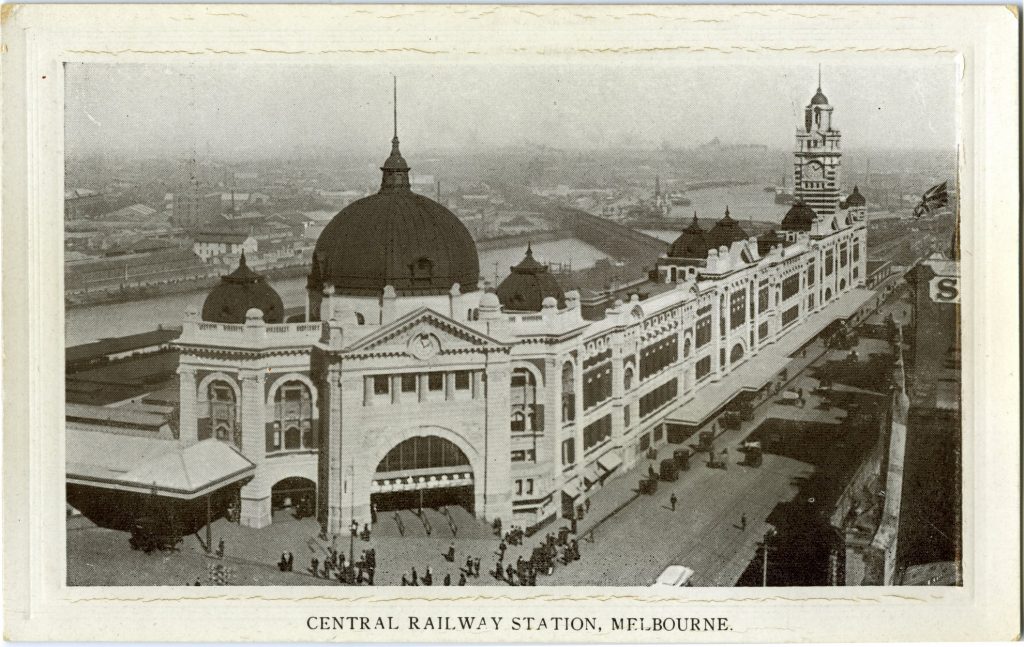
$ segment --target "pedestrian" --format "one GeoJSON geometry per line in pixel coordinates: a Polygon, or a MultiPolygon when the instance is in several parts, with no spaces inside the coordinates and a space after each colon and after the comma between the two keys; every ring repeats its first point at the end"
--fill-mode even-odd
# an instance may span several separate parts
{"type": "Polygon", "coordinates": [[[374,581],[375,569],[372,565],[367,568],[368,583],[370,586],[374,585],[374,581]]]}
{"type": "Polygon", "coordinates": [[[311,565],[310,569],[313,576],[318,578],[319,574],[319,562],[318,558],[314,557],[311,560],[311,565]]]}
{"type": "Polygon", "coordinates": [[[671,510],[674,511],[676,510],[677,501],[677,497],[675,493],[673,492],[670,497],[670,502],[671,510]]]}
{"type": "Polygon", "coordinates": [[[505,541],[501,541],[499,545],[499,561],[503,561],[504,556],[507,549],[507,545],[505,541]]]}
{"type": "Polygon", "coordinates": [[[195,581],[194,586],[201,586],[201,582],[199,578],[198,577],[195,581]]]}
{"type": "Polygon", "coordinates": [[[225,543],[223,538],[220,538],[217,551],[217,557],[223,557],[225,553],[225,543]]]}
{"type": "Polygon", "coordinates": [[[458,586],[465,586],[466,584],[466,574],[463,572],[461,572],[458,584],[458,586]]]}
{"type": "Polygon", "coordinates": [[[433,577],[432,576],[432,570],[430,566],[428,566],[422,580],[424,586],[432,586],[433,577]]]}
{"type": "Polygon", "coordinates": [[[472,566],[474,577],[479,578],[480,572],[480,568],[481,560],[478,558],[474,558],[472,566]]]}
{"type": "Polygon", "coordinates": [[[377,513],[377,508],[375,502],[371,502],[370,510],[371,512],[371,523],[376,525],[378,516],[377,513]]]}
{"type": "Polygon", "coordinates": [[[745,530],[745,529],[747,525],[747,519],[744,512],[744,514],[741,514],[741,530],[745,530]]]}
{"type": "Polygon", "coordinates": [[[450,574],[446,574],[443,581],[444,586],[450,586],[451,584],[451,576],[450,574]]]}
{"type": "Polygon", "coordinates": [[[506,569],[506,580],[510,585],[514,585],[514,576],[513,578],[515,572],[511,564],[509,564],[506,569]]]}
{"type": "Polygon", "coordinates": [[[473,557],[467,556],[466,561],[466,568],[465,568],[467,575],[472,575],[474,568],[474,562],[473,557]]]}
{"type": "Polygon", "coordinates": [[[407,573],[403,573],[401,580],[401,586],[409,586],[409,580],[408,575],[407,573]]]}
{"type": "Polygon", "coordinates": [[[589,499],[586,499],[584,503],[585,510],[588,514],[591,506],[591,503],[589,499]]]}
{"type": "Polygon", "coordinates": [[[287,554],[287,568],[288,572],[292,572],[294,563],[294,555],[289,551],[285,554],[287,554]]]}
{"type": "Polygon", "coordinates": [[[411,571],[411,578],[412,586],[418,586],[419,580],[419,578],[416,570],[414,566],[411,571]]]}
{"type": "Polygon", "coordinates": [[[450,562],[454,562],[455,556],[455,547],[454,543],[450,543],[448,550],[444,557],[445,557],[446,561],[450,562]]]}

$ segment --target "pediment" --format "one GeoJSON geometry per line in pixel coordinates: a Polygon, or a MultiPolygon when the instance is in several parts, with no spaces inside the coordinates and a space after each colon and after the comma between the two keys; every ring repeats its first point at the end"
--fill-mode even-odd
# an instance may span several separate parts
{"type": "Polygon", "coordinates": [[[346,349],[346,353],[367,353],[387,355],[403,355],[426,362],[436,356],[461,352],[507,348],[508,345],[428,308],[423,308],[398,319],[362,338],[346,349]]]}

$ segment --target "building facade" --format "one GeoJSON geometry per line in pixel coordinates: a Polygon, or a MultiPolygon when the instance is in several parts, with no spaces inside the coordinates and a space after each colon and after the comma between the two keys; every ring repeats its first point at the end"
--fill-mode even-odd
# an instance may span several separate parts
{"type": "MultiPolygon", "coordinates": [[[[560,515],[568,516],[594,492],[668,440],[668,421],[681,406],[710,396],[708,387],[745,371],[748,362],[803,327],[826,322],[846,295],[864,285],[867,237],[862,205],[841,210],[837,190],[803,195],[808,202],[776,232],[759,239],[748,235],[728,213],[707,233],[694,222],[656,265],[644,301],[636,296],[615,303],[598,318],[584,317],[578,292],[562,292],[528,256],[508,280],[517,282],[493,292],[482,289],[475,245],[462,223],[443,206],[412,191],[396,133],[378,193],[350,204],[324,229],[314,251],[304,323],[271,323],[261,308],[278,306],[266,283],[247,274],[223,285],[202,310],[221,314],[213,318],[189,312],[176,345],[180,350],[181,442],[189,445],[212,437],[231,444],[256,466],[254,478],[241,489],[241,522],[258,527],[271,523],[274,509],[299,496],[309,500],[328,533],[371,521],[371,504],[378,510],[459,503],[481,518],[533,526],[560,515]]],[[[837,182],[839,149],[829,106],[825,122],[831,147],[813,160],[836,159],[828,183],[837,182]]],[[[798,163],[795,179],[799,187],[808,178],[798,163]]],[[[805,151],[796,153],[797,162],[810,163],[805,151]]]]}

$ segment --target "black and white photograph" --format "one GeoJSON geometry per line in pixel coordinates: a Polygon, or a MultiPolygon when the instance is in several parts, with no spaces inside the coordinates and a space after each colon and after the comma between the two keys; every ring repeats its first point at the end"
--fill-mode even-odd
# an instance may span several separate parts
{"type": "Polygon", "coordinates": [[[960,351],[958,295],[956,70],[953,59],[827,64],[810,57],[786,65],[407,66],[389,70],[360,66],[68,64],[65,68],[65,266],[67,558],[69,585],[576,586],[682,587],[956,585],[961,583],[960,351]]]}
{"type": "Polygon", "coordinates": [[[18,6],[0,13],[3,119],[2,227],[4,636],[12,640],[399,643],[766,643],[1009,640],[1020,633],[1019,196],[1019,15],[1003,6],[280,5],[18,6]]]}

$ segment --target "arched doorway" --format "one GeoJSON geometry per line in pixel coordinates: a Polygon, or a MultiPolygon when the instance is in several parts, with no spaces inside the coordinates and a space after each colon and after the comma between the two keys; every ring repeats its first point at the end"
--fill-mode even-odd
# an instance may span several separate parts
{"type": "Polygon", "coordinates": [[[280,480],[271,487],[271,511],[273,516],[282,515],[289,515],[297,519],[313,516],[316,510],[316,484],[307,478],[299,477],[290,477],[280,480]]]}
{"type": "Polygon", "coordinates": [[[377,466],[371,486],[371,501],[379,512],[404,509],[437,508],[442,506],[457,505],[472,513],[474,508],[474,484],[472,467],[465,453],[451,441],[439,436],[425,435],[406,439],[390,450],[377,466]]]}
{"type": "Polygon", "coordinates": [[[826,288],[824,296],[824,300],[827,301],[831,300],[832,296],[832,292],[831,288],[826,288]]]}
{"type": "Polygon", "coordinates": [[[732,349],[730,353],[730,363],[735,363],[744,357],[744,347],[740,344],[736,344],[732,349]]]}

